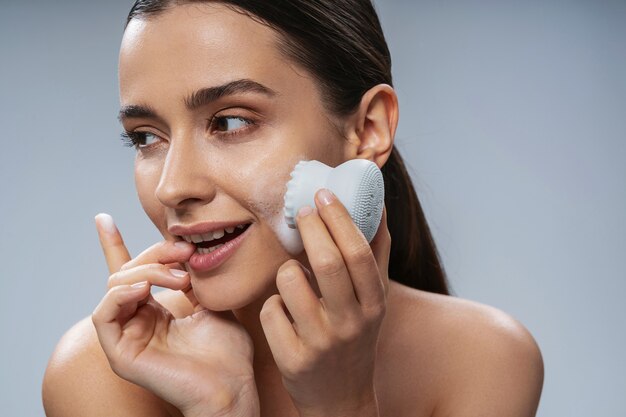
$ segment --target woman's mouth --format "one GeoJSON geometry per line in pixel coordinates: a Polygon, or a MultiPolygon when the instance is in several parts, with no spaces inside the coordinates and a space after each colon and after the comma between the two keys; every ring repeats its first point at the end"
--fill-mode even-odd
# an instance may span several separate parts
{"type": "Polygon", "coordinates": [[[183,235],[180,237],[196,246],[196,250],[192,255],[188,262],[189,266],[196,271],[207,271],[216,268],[234,253],[248,234],[251,223],[228,227],[203,234],[183,235]]]}
{"type": "Polygon", "coordinates": [[[222,246],[227,242],[235,238],[244,232],[250,224],[240,224],[240,225],[228,227],[203,234],[184,235],[180,237],[188,242],[195,244],[197,248],[196,252],[206,254],[222,246]]]}

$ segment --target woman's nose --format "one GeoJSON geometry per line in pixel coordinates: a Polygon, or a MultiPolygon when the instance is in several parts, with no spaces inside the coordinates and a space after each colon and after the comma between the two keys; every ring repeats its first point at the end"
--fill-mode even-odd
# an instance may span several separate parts
{"type": "Polygon", "coordinates": [[[211,169],[208,163],[203,157],[201,150],[197,149],[193,139],[187,141],[185,139],[171,142],[167,153],[155,194],[159,201],[164,205],[171,208],[180,209],[193,204],[206,204],[215,198],[215,186],[214,179],[210,174],[211,169]]]}

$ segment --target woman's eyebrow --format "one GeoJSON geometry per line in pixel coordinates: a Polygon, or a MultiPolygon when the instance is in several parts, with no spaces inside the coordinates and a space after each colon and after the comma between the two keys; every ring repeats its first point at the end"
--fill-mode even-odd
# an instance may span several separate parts
{"type": "Polygon", "coordinates": [[[194,92],[184,100],[186,107],[190,110],[194,110],[219,99],[223,97],[239,93],[246,93],[251,92],[263,94],[269,97],[273,97],[277,95],[275,91],[255,81],[248,79],[238,79],[218,86],[203,88],[194,92]]]}
{"type": "Polygon", "coordinates": [[[118,115],[118,119],[122,124],[126,119],[139,118],[153,119],[161,121],[161,117],[157,115],[157,114],[151,107],[143,105],[128,105],[121,108],[118,115]]]}
{"type": "MultiPolygon", "coordinates": [[[[238,79],[218,86],[208,87],[197,90],[184,99],[185,106],[190,110],[195,110],[201,107],[217,100],[223,97],[239,93],[246,93],[251,92],[263,94],[269,97],[273,97],[277,95],[275,91],[255,81],[248,79],[238,79]]],[[[118,119],[121,122],[127,119],[134,118],[143,118],[163,120],[154,110],[148,106],[142,105],[130,105],[123,106],[119,112],[118,119]]]]}

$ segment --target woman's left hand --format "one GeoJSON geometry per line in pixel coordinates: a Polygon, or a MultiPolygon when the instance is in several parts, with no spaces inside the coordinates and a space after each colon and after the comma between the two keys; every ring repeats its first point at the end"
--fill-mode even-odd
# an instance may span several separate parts
{"type": "Polygon", "coordinates": [[[376,235],[370,245],[354,223],[346,209],[332,193],[321,190],[316,193],[316,209],[301,208],[296,220],[314,276],[296,260],[291,260],[282,265],[277,274],[277,286],[280,294],[275,294],[266,301],[261,312],[261,323],[286,388],[302,417],[325,416],[379,416],[374,385],[374,373],[378,335],[386,310],[386,296],[389,284],[388,267],[391,241],[386,221],[386,210],[383,210],[382,220],[376,235]],[[315,280],[321,295],[319,299],[309,280],[315,280]]]}

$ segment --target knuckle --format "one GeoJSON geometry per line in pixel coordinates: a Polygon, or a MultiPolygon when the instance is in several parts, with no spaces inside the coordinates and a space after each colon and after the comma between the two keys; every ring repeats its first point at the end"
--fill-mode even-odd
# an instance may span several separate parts
{"type": "Polygon", "coordinates": [[[118,285],[109,289],[108,293],[107,293],[102,301],[102,304],[108,304],[119,298],[123,293],[125,289],[125,288],[120,285],[118,285]]]}
{"type": "Polygon", "coordinates": [[[91,320],[93,324],[97,331],[97,328],[100,322],[99,311],[99,305],[93,312],[91,316],[91,320]]]}
{"type": "Polygon", "coordinates": [[[289,375],[292,378],[296,379],[300,377],[314,372],[317,367],[317,355],[311,352],[301,350],[298,352],[294,352],[285,362],[285,370],[289,375]]]}
{"type": "Polygon", "coordinates": [[[155,273],[162,272],[167,273],[169,268],[162,264],[156,263],[153,263],[149,264],[145,264],[140,266],[140,270],[147,271],[145,272],[155,273]]]}
{"type": "Polygon", "coordinates": [[[337,337],[342,343],[347,344],[353,343],[359,339],[363,331],[363,325],[360,323],[352,322],[348,322],[339,329],[337,333],[337,337]]]}
{"type": "MultiPolygon", "coordinates": [[[[342,210],[334,209],[336,210],[329,210],[327,215],[333,222],[344,223],[348,223],[352,222],[352,220],[350,216],[348,211],[344,209],[342,210]]],[[[326,206],[329,208],[333,208],[332,205],[330,206],[326,206]]]]}
{"type": "Polygon", "coordinates": [[[367,321],[371,323],[373,322],[375,323],[380,321],[385,316],[386,312],[386,303],[383,299],[382,301],[378,301],[373,303],[365,308],[364,309],[364,315],[367,321]]]}
{"type": "Polygon", "coordinates": [[[365,264],[371,262],[372,258],[372,252],[370,246],[364,243],[357,244],[348,252],[347,257],[352,263],[359,264],[365,264]]]}
{"type": "Polygon", "coordinates": [[[317,357],[329,351],[333,347],[334,341],[334,335],[328,334],[328,332],[320,332],[318,336],[312,339],[309,343],[311,349],[315,354],[316,358],[317,357]]]}
{"type": "Polygon", "coordinates": [[[115,272],[109,276],[107,284],[109,289],[112,288],[118,284],[120,280],[120,274],[119,272],[115,272]]]}
{"type": "Polygon", "coordinates": [[[317,361],[315,355],[308,354],[303,357],[300,362],[297,370],[298,374],[304,375],[312,373],[317,367],[317,361]]]}
{"type": "Polygon", "coordinates": [[[333,254],[327,253],[323,253],[318,256],[316,263],[316,268],[321,274],[332,276],[337,275],[343,271],[343,259],[333,254]]]}
{"type": "Polygon", "coordinates": [[[153,244],[146,249],[142,252],[141,252],[140,256],[149,256],[154,252],[162,252],[165,250],[171,249],[170,244],[171,244],[169,241],[165,240],[164,241],[160,241],[153,244]]]}
{"type": "Polygon", "coordinates": [[[175,249],[174,245],[174,241],[164,240],[154,244],[144,252],[144,255],[152,257],[157,257],[163,254],[170,252],[175,249]]]}
{"type": "Polygon", "coordinates": [[[157,276],[169,275],[168,269],[165,265],[159,264],[145,264],[139,266],[135,268],[133,283],[142,280],[146,280],[153,283],[153,279],[157,276]]]}
{"type": "Polygon", "coordinates": [[[109,276],[108,283],[108,288],[111,289],[124,284],[130,284],[144,280],[151,282],[151,276],[148,274],[155,275],[153,274],[163,275],[161,274],[169,275],[166,265],[156,264],[146,264],[134,267],[132,271],[131,271],[130,267],[120,269],[120,271],[114,273],[109,276]]]}
{"type": "Polygon", "coordinates": [[[91,317],[93,325],[97,325],[103,321],[102,315],[106,314],[107,306],[110,304],[116,299],[118,294],[122,288],[118,286],[109,289],[105,295],[101,300],[92,313],[91,317]]]}
{"type": "Polygon", "coordinates": [[[130,269],[133,265],[133,260],[129,260],[120,267],[120,271],[124,271],[130,269]]]}
{"type": "Polygon", "coordinates": [[[103,246],[103,248],[110,249],[115,249],[124,244],[119,233],[119,231],[116,233],[100,233],[100,230],[98,230],[99,235],[103,246]]]}

